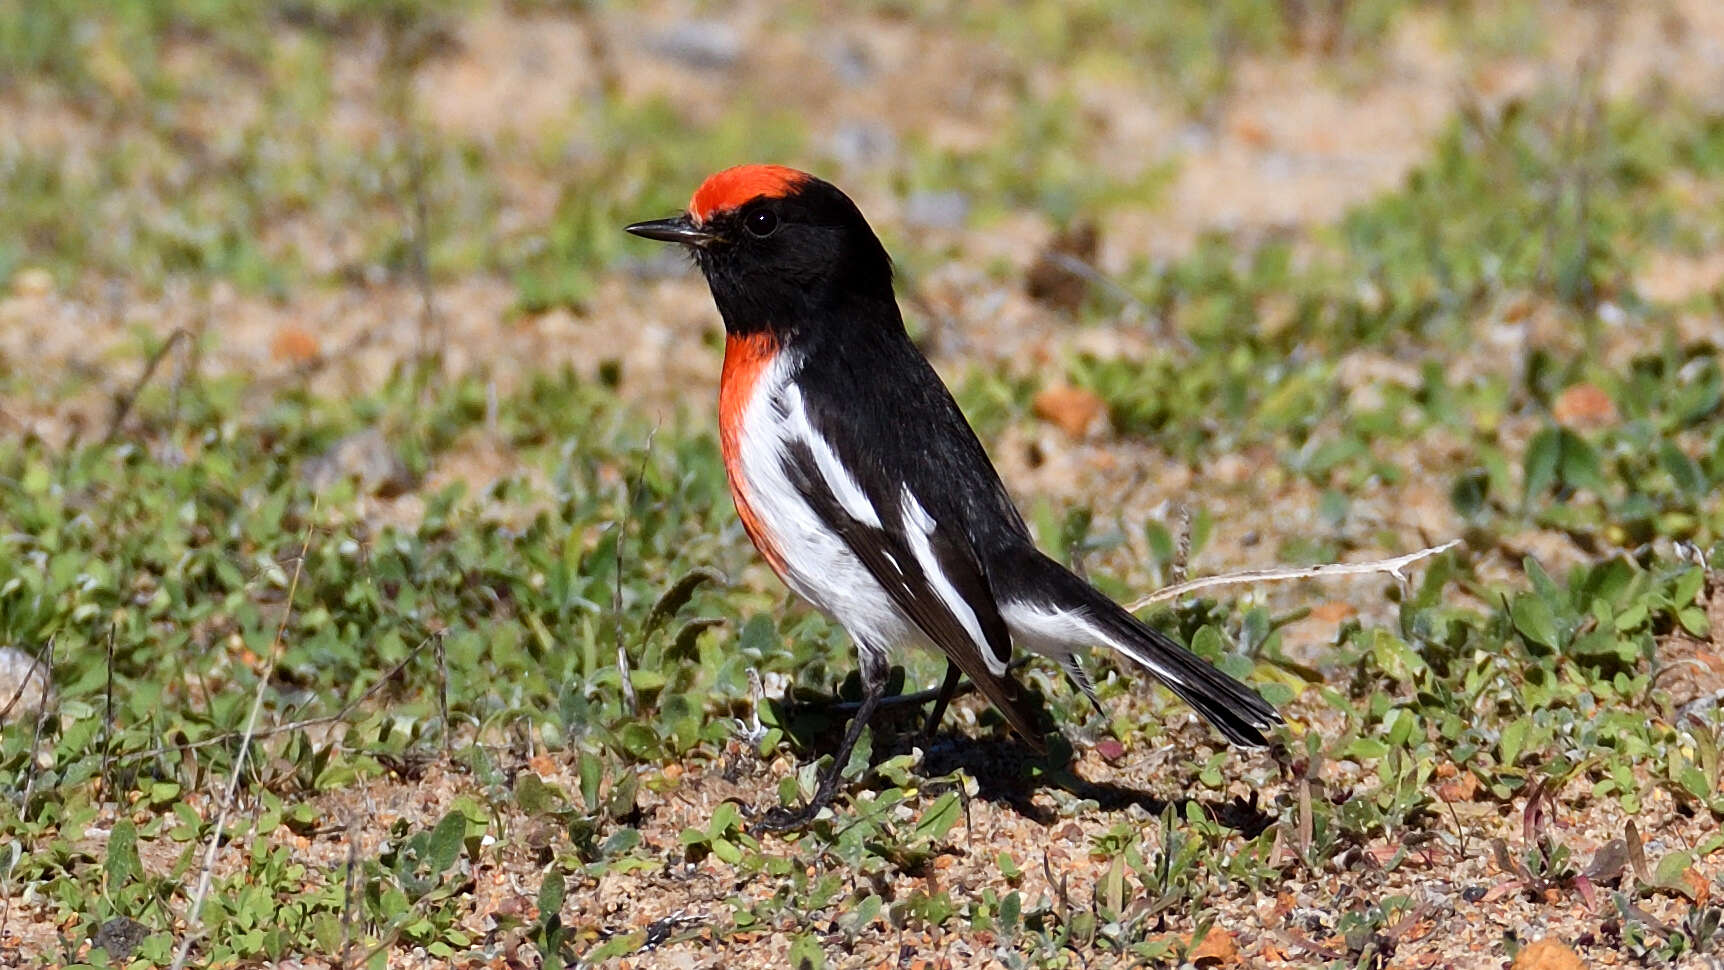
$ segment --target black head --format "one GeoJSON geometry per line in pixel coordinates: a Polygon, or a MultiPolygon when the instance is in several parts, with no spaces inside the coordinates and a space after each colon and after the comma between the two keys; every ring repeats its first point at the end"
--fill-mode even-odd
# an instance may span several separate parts
{"type": "Polygon", "coordinates": [[[881,319],[901,329],[892,290],[890,258],[854,203],[833,185],[803,172],[779,166],[749,165],[725,170],[707,179],[695,194],[686,213],[676,218],[633,224],[626,230],[642,237],[687,245],[703,272],[729,333],[772,331],[787,335],[839,314],[850,320],[881,319]]]}

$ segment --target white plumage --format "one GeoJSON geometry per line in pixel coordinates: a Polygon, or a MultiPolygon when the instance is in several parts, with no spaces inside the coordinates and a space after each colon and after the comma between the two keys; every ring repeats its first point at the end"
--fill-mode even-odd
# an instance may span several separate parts
{"type": "Polygon", "coordinates": [[[880,515],[826,444],[813,434],[798,390],[789,379],[797,363],[791,353],[779,353],[757,380],[741,418],[739,459],[741,483],[768,539],[784,563],[786,585],[848,630],[860,649],[883,653],[907,642],[926,641],[915,624],[898,609],[887,592],[829,524],[823,522],[790,478],[783,459],[792,441],[806,441],[812,448],[818,470],[843,507],[860,521],[878,526],[880,515]]]}

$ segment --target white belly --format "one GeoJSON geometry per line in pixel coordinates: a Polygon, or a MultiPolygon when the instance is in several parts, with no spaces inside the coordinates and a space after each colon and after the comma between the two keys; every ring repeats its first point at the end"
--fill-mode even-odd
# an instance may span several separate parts
{"type": "MultiPolygon", "coordinates": [[[[791,589],[846,629],[861,649],[886,652],[905,644],[928,644],[918,628],[896,605],[881,584],[834,530],[826,526],[789,478],[783,459],[788,440],[808,440],[820,447],[801,408],[799,394],[785,386],[790,355],[782,355],[759,380],[744,414],[739,454],[742,485],[763,531],[784,565],[784,579],[791,589]]],[[[859,491],[847,496],[841,486],[834,488],[841,500],[857,501],[859,491]]]]}

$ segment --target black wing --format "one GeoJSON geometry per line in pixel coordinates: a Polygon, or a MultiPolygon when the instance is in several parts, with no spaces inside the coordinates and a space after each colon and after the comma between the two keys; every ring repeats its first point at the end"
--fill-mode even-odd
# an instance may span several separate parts
{"type": "Polygon", "coordinates": [[[811,445],[803,440],[789,440],[783,461],[790,480],[825,523],[829,523],[897,605],[935,645],[943,651],[1002,713],[1015,731],[1039,751],[1042,747],[1034,710],[1005,666],[1011,655],[1010,636],[972,548],[936,523],[925,531],[926,546],[907,532],[918,524],[906,520],[904,489],[891,496],[883,483],[859,483],[876,511],[877,524],[863,521],[847,510],[822,472],[811,445]],[[944,583],[973,613],[985,643],[979,643],[935,584],[944,583]],[[930,560],[938,575],[931,577],[924,563],[930,560]]]}

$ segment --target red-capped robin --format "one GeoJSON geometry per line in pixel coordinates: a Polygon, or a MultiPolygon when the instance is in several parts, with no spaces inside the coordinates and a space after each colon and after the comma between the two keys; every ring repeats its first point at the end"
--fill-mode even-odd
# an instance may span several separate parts
{"type": "Polygon", "coordinates": [[[940,378],[908,337],[895,297],[890,257],[856,206],[839,188],[806,173],[777,165],[746,165],[715,173],[700,186],[682,216],[627,226],[634,235],[688,246],[703,273],[727,331],[719,398],[720,444],[736,511],[758,551],[788,586],[846,629],[859,649],[863,697],[828,771],[804,810],[769,814],[763,829],[803,825],[833,798],[854,744],[882,696],[892,651],[909,644],[938,647],[949,659],[946,681],[929,725],[936,725],[962,671],[1032,746],[1042,746],[1034,714],[1009,668],[1015,647],[1056,660],[1094,700],[1074,653],[1090,645],[1108,646],[1150,672],[1237,745],[1261,746],[1280,717],[1260,696],[1140,620],[1038,550],[983,447],[940,378]]]}

